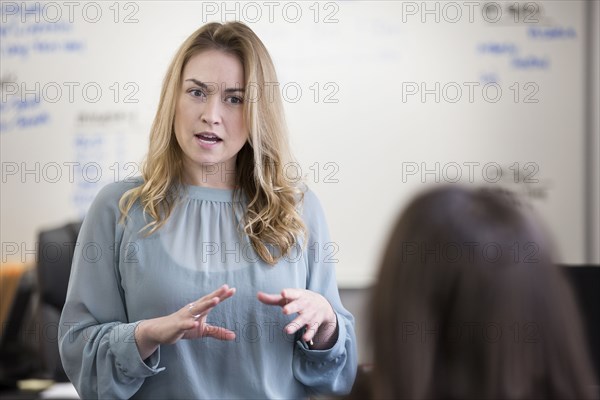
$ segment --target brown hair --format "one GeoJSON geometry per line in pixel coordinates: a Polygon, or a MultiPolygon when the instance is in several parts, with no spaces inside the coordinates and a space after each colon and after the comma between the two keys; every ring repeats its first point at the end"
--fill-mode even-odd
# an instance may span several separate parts
{"type": "Polygon", "coordinates": [[[297,209],[297,204],[302,198],[302,190],[284,175],[285,167],[293,159],[289,147],[281,95],[278,90],[267,90],[269,86],[278,83],[274,65],[265,46],[249,27],[239,22],[228,22],[223,24],[214,22],[204,25],[186,39],[174,57],[168,69],[164,80],[158,108],[151,130],[149,150],[142,170],[143,184],[125,193],[119,204],[123,223],[134,203],[139,200],[145,213],[152,218],[147,227],[150,235],[164,225],[174,206],[174,190],[182,181],[182,151],[176,140],[173,126],[177,99],[181,90],[183,71],[187,63],[194,55],[207,50],[218,50],[236,55],[244,68],[245,92],[244,115],[249,131],[249,138],[236,157],[236,187],[234,196],[240,198],[242,192],[247,196],[248,203],[243,220],[243,230],[248,236],[258,255],[269,264],[274,264],[298,243],[298,238],[306,235],[306,228],[297,209]]]}
{"type": "Polygon", "coordinates": [[[553,261],[552,244],[531,210],[509,191],[495,189],[469,189],[454,186],[432,189],[414,199],[397,221],[388,244],[371,301],[371,336],[374,346],[374,363],[372,393],[375,398],[492,398],[515,399],[548,398],[593,398],[595,379],[585,348],[585,339],[570,287],[553,261]]]}

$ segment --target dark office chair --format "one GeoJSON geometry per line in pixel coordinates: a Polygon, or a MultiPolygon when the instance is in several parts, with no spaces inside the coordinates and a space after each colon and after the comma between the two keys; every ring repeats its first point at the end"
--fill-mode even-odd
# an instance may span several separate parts
{"type": "Polygon", "coordinates": [[[37,266],[39,294],[39,318],[41,326],[41,348],[43,355],[45,368],[55,381],[64,382],[68,381],[60,360],[58,345],[58,329],[60,317],[65,301],[71,266],[76,241],[81,226],[81,222],[67,224],[59,228],[43,231],[39,235],[38,261],[37,266]]]}
{"type": "Polygon", "coordinates": [[[600,339],[600,311],[599,307],[600,303],[600,265],[589,265],[585,266],[564,266],[563,270],[571,283],[582,316],[585,332],[587,336],[590,357],[596,370],[597,380],[600,384],[600,339]]]}

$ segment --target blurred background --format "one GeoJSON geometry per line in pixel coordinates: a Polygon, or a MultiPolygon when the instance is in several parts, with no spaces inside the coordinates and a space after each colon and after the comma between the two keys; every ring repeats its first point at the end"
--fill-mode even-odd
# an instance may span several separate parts
{"type": "MultiPolygon", "coordinates": [[[[394,217],[415,194],[434,184],[490,185],[507,187],[527,197],[553,234],[561,264],[590,267],[600,264],[599,163],[599,1],[364,1],[230,2],[172,1],[20,2],[2,1],[0,37],[0,127],[2,183],[0,211],[2,258],[2,342],[31,342],[35,360],[41,348],[33,343],[56,343],[50,329],[62,306],[72,247],[78,227],[97,191],[108,183],[139,175],[164,73],[177,48],[189,34],[206,22],[237,20],[247,23],[265,43],[275,63],[280,81],[267,88],[283,95],[291,142],[298,162],[285,167],[290,180],[303,180],[319,195],[328,219],[332,240],[319,248],[324,259],[335,266],[343,300],[356,316],[361,361],[369,361],[368,345],[364,340],[364,306],[394,217]],[[22,324],[30,324],[26,335],[22,333],[22,324]]],[[[58,355],[46,344],[40,364],[52,364],[58,355]]],[[[592,288],[600,288],[597,272],[582,279],[592,288]]]]}

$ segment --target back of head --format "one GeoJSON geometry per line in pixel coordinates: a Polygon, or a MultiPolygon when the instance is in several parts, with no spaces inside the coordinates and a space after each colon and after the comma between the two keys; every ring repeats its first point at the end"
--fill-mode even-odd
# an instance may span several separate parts
{"type": "Polygon", "coordinates": [[[434,189],[413,200],[396,224],[387,247],[371,304],[371,333],[374,345],[374,395],[378,398],[494,398],[518,399],[541,398],[593,398],[594,379],[584,346],[585,342],[570,287],[553,261],[552,244],[532,212],[508,191],[486,189],[470,190],[456,186],[434,189]]]}

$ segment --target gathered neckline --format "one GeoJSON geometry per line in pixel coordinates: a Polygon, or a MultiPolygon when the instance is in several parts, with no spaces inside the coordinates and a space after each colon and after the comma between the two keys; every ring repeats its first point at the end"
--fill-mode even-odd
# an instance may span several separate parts
{"type": "MultiPolygon", "coordinates": [[[[188,184],[183,184],[183,188],[185,188],[185,192],[188,197],[196,199],[212,201],[232,203],[234,202],[233,197],[234,193],[234,189],[227,189],[206,187],[188,184]]],[[[242,192],[242,198],[246,197],[242,192]]],[[[239,200],[235,201],[239,203],[239,200]]]]}
{"type": "MultiPolygon", "coordinates": [[[[235,189],[229,189],[215,188],[200,186],[185,183],[181,183],[175,186],[180,188],[174,191],[179,191],[180,195],[187,196],[188,198],[202,200],[227,203],[234,203],[233,197],[235,189]]],[[[140,175],[130,179],[137,185],[141,185],[143,183],[143,179],[140,175]]],[[[242,201],[236,199],[235,203],[243,202],[247,200],[246,194],[242,191],[241,196],[242,201]]]]}

